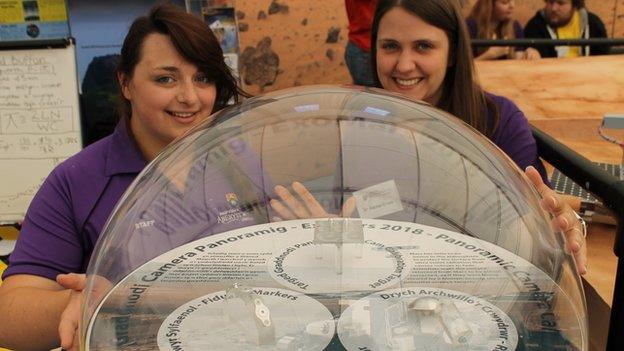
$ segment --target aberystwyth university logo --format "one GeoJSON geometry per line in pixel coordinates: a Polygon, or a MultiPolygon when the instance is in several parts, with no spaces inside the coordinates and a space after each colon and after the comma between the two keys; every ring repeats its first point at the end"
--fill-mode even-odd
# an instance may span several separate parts
{"type": "Polygon", "coordinates": [[[226,193],[225,198],[227,202],[231,209],[219,212],[217,219],[218,223],[224,224],[236,221],[249,221],[253,219],[246,213],[245,208],[241,206],[238,196],[234,193],[226,193]]]}
{"type": "Polygon", "coordinates": [[[226,193],[225,196],[226,201],[227,201],[232,208],[237,208],[239,205],[239,201],[237,195],[234,193],[226,193]]]}

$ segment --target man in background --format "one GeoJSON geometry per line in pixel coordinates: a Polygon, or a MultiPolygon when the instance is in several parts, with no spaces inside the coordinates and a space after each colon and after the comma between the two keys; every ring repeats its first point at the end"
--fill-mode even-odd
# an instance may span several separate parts
{"type": "MultiPolygon", "coordinates": [[[[525,38],[573,39],[607,38],[607,33],[604,24],[600,18],[586,9],[584,0],[545,0],[545,4],[544,8],[538,11],[535,15],[527,24],[524,29],[525,38]]],[[[540,46],[536,48],[540,53],[542,57],[573,57],[595,55],[603,55],[609,53],[609,46],[599,45],[593,45],[591,46],[540,46]]]]}
{"type": "Polygon", "coordinates": [[[345,4],[349,25],[348,42],[345,51],[345,61],[354,84],[366,86],[374,86],[374,81],[372,75],[372,71],[370,54],[371,50],[371,30],[373,18],[377,3],[377,0],[345,0],[345,4]]]}

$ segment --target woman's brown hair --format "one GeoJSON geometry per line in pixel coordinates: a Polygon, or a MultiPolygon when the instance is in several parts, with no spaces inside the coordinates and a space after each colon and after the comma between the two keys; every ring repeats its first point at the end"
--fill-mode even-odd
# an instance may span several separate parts
{"type": "MultiPolygon", "coordinates": [[[[121,54],[116,71],[118,77],[123,76],[127,79],[131,78],[135,68],[141,58],[143,42],[151,33],[157,33],[169,36],[174,46],[181,56],[198,67],[198,70],[207,75],[215,84],[217,91],[213,112],[217,111],[225,107],[230,100],[237,102],[241,96],[249,96],[238,87],[237,82],[224,60],[222,50],[217,39],[206,23],[199,18],[170,3],[163,3],[153,7],[147,16],[139,17],[133,22],[123,43],[121,54]]],[[[129,118],[131,113],[130,103],[123,95],[119,86],[119,114],[121,118],[129,118]]]]}
{"type": "MultiPolygon", "coordinates": [[[[477,39],[515,39],[515,34],[513,26],[513,20],[500,21],[494,26],[493,21],[494,3],[498,0],[477,0],[473,6],[469,15],[468,18],[475,21],[477,29],[477,39]]],[[[476,56],[480,55],[488,49],[488,47],[481,47],[476,49],[476,56]]],[[[507,58],[514,58],[515,50],[512,46],[507,54],[507,58]]]]}
{"type": "Polygon", "coordinates": [[[457,0],[380,0],[376,9],[372,29],[371,47],[372,51],[371,57],[373,76],[377,87],[382,87],[379,79],[376,65],[377,39],[380,20],[391,8],[400,7],[420,18],[427,23],[443,30],[446,34],[449,41],[449,64],[442,86],[442,93],[437,107],[456,116],[476,129],[486,136],[491,136],[498,125],[499,114],[498,109],[492,100],[486,97],[484,92],[476,81],[470,41],[464,20],[457,0]],[[492,112],[492,120],[488,121],[488,111],[492,112]]]}

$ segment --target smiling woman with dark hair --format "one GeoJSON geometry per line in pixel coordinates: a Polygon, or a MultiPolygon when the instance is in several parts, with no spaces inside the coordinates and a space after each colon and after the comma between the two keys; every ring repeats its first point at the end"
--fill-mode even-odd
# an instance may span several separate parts
{"type": "Polygon", "coordinates": [[[54,169],[42,186],[28,209],[16,247],[10,258],[10,264],[4,273],[4,281],[0,287],[0,343],[5,347],[21,350],[35,350],[50,349],[61,345],[65,349],[79,349],[76,334],[85,279],[83,273],[106,220],[121,196],[139,173],[166,146],[194,126],[210,118],[212,113],[224,107],[230,99],[237,101],[242,94],[224,61],[222,51],[214,35],[202,20],[173,5],[163,4],[153,8],[148,15],[135,20],[125,38],[117,71],[121,103],[120,120],[113,134],[89,146],[54,169]]]}
{"type": "Polygon", "coordinates": [[[526,174],[542,194],[544,207],[555,217],[555,222],[566,235],[568,248],[574,253],[581,274],[586,273],[586,250],[579,221],[571,207],[545,184],[547,180],[545,171],[537,153],[536,144],[526,117],[514,103],[506,98],[485,92],[477,82],[467,29],[457,1],[451,0],[380,0],[375,15],[372,30],[372,55],[374,76],[378,87],[405,95],[416,100],[422,100],[456,116],[485,135],[512,159],[522,169],[526,169],[526,174]]]}

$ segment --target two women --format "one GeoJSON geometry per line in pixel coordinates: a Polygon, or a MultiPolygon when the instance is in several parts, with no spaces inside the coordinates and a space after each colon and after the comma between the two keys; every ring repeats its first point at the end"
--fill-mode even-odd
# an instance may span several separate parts
{"type": "MultiPolygon", "coordinates": [[[[114,134],[87,148],[62,164],[50,175],[32,203],[0,289],[0,338],[7,347],[20,350],[53,348],[59,344],[59,328],[63,349],[78,348],[74,338],[81,298],[81,280],[74,275],[57,275],[67,272],[84,272],[94,245],[105,222],[117,201],[143,167],[174,139],[224,106],[228,100],[241,94],[224,62],[217,40],[202,21],[170,5],[160,5],[148,15],[134,22],[123,45],[118,77],[126,111],[114,134]]],[[[510,100],[483,92],[475,82],[468,36],[458,7],[453,0],[380,1],[373,27],[373,61],[378,85],[430,103],[459,117],[492,139],[521,167],[534,166],[544,173],[525,117],[510,100]]],[[[572,213],[542,182],[538,171],[532,169],[526,172],[538,187],[561,229],[566,233],[570,249],[575,253],[581,272],[585,271],[584,244],[572,213]]],[[[305,195],[305,188],[296,185],[293,191],[305,195]]]]}

